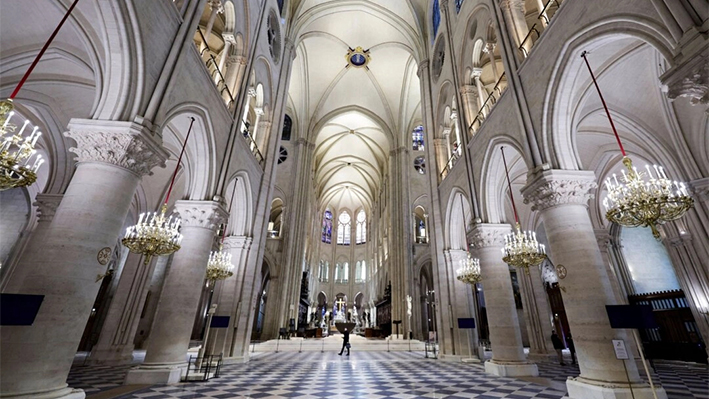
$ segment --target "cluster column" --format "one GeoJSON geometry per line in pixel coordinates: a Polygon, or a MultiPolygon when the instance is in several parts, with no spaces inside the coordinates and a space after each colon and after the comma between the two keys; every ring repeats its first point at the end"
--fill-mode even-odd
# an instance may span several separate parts
{"type": "Polygon", "coordinates": [[[129,122],[72,119],[66,135],[76,141],[77,146],[69,150],[78,155],[77,168],[53,219],[32,251],[27,251],[17,265],[18,270],[23,270],[22,279],[13,284],[13,293],[44,295],[43,301],[33,325],[29,326],[5,326],[1,329],[0,392],[5,396],[16,398],[81,398],[85,396],[83,390],[67,388],[66,380],[91,309],[101,283],[96,281],[96,276],[106,271],[96,255],[104,248],[114,248],[141,177],[150,173],[152,168],[163,163],[167,156],[158,139],[144,126],[129,122]]]}
{"type": "Polygon", "coordinates": [[[126,384],[169,384],[179,382],[182,373],[186,366],[186,356],[189,345],[190,337],[204,282],[208,258],[215,239],[215,229],[225,218],[226,213],[220,203],[212,201],[196,201],[182,200],[176,202],[175,209],[182,218],[182,248],[174,254],[171,266],[166,276],[147,347],[145,362],[140,366],[129,371],[126,377],[126,384]]]}
{"type": "Polygon", "coordinates": [[[504,237],[511,232],[511,226],[504,224],[475,224],[469,234],[469,240],[480,262],[490,336],[493,355],[492,360],[485,362],[485,372],[500,376],[538,376],[538,371],[536,364],[527,361],[525,356],[514,297],[509,267],[502,259],[502,250],[505,242],[504,237]]]}
{"type": "MultiPolygon", "coordinates": [[[[451,326],[453,333],[453,342],[459,343],[453,347],[455,355],[465,362],[473,361],[478,362],[485,359],[483,353],[478,353],[478,336],[477,329],[458,329],[457,322],[457,318],[475,318],[476,327],[479,322],[476,312],[477,307],[473,298],[471,286],[462,282],[456,280],[451,283],[451,303],[456,305],[451,310],[450,316],[453,320],[451,326]]],[[[467,253],[463,250],[446,250],[444,253],[447,269],[451,271],[450,276],[455,276],[455,271],[462,266],[467,259],[467,253]]]]}
{"type": "MultiPolygon", "coordinates": [[[[532,176],[523,191],[526,203],[532,203],[532,210],[540,212],[550,247],[550,258],[555,266],[563,265],[567,270],[567,275],[562,283],[566,291],[563,296],[565,308],[574,339],[581,374],[577,377],[567,379],[568,396],[573,399],[627,398],[630,394],[628,380],[632,381],[635,399],[653,398],[651,390],[640,378],[635,361],[616,360],[612,339],[623,339],[629,348],[631,337],[622,330],[611,328],[604,305],[617,304],[596,238],[587,207],[587,203],[596,184],[594,173],[589,171],[545,170],[532,176]]],[[[667,398],[663,388],[658,388],[657,398],[667,398]]]]}

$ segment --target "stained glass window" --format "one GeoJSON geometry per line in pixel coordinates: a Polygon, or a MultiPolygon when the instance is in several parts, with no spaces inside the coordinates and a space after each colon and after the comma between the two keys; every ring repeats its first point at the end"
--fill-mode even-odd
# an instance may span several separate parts
{"type": "Polygon", "coordinates": [[[433,32],[432,43],[435,38],[441,21],[440,10],[439,1],[437,0],[433,0],[432,19],[433,32]]]}
{"type": "Polygon", "coordinates": [[[333,216],[331,210],[326,210],[323,217],[322,228],[322,242],[331,243],[332,231],[333,216]]]}
{"type": "Polygon", "coordinates": [[[338,216],[337,241],[337,245],[350,245],[351,237],[351,218],[348,212],[344,211],[338,216]]]}
{"type": "Polygon", "coordinates": [[[424,146],[424,137],[423,126],[419,125],[413,129],[412,134],[412,147],[414,151],[424,151],[425,147],[424,146]]]}
{"type": "Polygon", "coordinates": [[[420,156],[414,159],[414,167],[416,171],[420,174],[425,174],[425,158],[422,156],[420,156]]]}
{"type": "Polygon", "coordinates": [[[366,215],[365,210],[361,209],[357,216],[356,233],[356,244],[361,244],[366,243],[366,215]]]}
{"type": "Polygon", "coordinates": [[[462,6],[464,0],[455,0],[456,13],[459,13],[462,6]]]}

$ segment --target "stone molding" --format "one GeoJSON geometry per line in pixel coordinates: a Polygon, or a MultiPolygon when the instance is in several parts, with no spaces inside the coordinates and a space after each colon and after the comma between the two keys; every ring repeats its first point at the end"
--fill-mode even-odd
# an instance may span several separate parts
{"type": "Polygon", "coordinates": [[[448,263],[455,266],[455,262],[462,261],[467,259],[467,252],[462,249],[449,249],[444,251],[444,257],[448,263]]]}
{"type": "Polygon", "coordinates": [[[252,242],[252,237],[244,236],[229,236],[224,239],[223,248],[226,250],[247,250],[251,248],[252,242]]]}
{"type": "Polygon", "coordinates": [[[470,94],[477,95],[477,90],[476,86],[472,85],[464,85],[460,87],[460,92],[462,95],[466,95],[470,94]]]}
{"type": "Polygon", "coordinates": [[[38,193],[34,202],[33,205],[37,207],[38,218],[38,222],[51,222],[61,201],[63,197],[63,194],[48,194],[38,193]]]}
{"type": "Polygon", "coordinates": [[[709,200],[709,178],[701,178],[689,182],[689,185],[693,194],[697,200],[701,201],[705,201],[709,200]]]}
{"type": "Polygon", "coordinates": [[[612,244],[610,232],[606,229],[594,229],[594,233],[599,247],[601,250],[605,250],[608,246],[612,244]]]}
{"type": "Polygon", "coordinates": [[[468,241],[473,248],[478,249],[491,247],[502,248],[505,243],[505,235],[512,233],[512,227],[507,224],[494,224],[485,223],[481,224],[474,224],[468,233],[468,241]]]}
{"type": "MultiPolygon", "coordinates": [[[[669,70],[660,77],[662,88],[667,94],[668,98],[673,100],[679,97],[690,97],[690,103],[693,105],[702,105],[709,106],[709,57],[705,55],[697,54],[689,59],[691,60],[669,70]]],[[[709,107],[706,111],[709,113],[709,107]]]]}
{"type": "Polygon", "coordinates": [[[525,205],[531,203],[533,211],[541,211],[556,206],[570,204],[582,205],[587,206],[588,200],[594,197],[593,191],[597,186],[595,175],[592,171],[546,170],[531,176],[531,181],[522,190],[525,205]]]}
{"type": "Polygon", "coordinates": [[[429,69],[429,59],[424,59],[419,62],[418,67],[417,74],[420,79],[421,77],[425,70],[429,69]]]}
{"type": "Polygon", "coordinates": [[[223,207],[219,202],[211,201],[203,201],[182,200],[175,202],[175,211],[181,216],[183,228],[188,227],[197,227],[215,230],[223,221],[227,219],[227,213],[223,207]]]}
{"type": "Polygon", "coordinates": [[[63,134],[74,140],[78,145],[68,149],[77,155],[75,159],[78,163],[87,162],[98,162],[111,164],[127,169],[140,176],[152,175],[152,169],[157,166],[164,167],[169,154],[161,145],[161,139],[150,133],[147,127],[133,122],[107,121],[80,119],[72,119],[68,126],[69,130],[63,134]]]}

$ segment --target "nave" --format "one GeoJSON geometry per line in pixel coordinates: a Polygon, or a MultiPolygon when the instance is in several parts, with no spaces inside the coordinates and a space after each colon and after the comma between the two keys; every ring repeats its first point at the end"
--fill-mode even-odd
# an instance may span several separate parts
{"type": "MultiPolygon", "coordinates": [[[[84,354],[78,354],[68,380],[70,385],[85,390],[88,399],[136,399],[285,398],[365,398],[369,399],[410,398],[471,398],[486,399],[499,398],[518,399],[535,398],[558,399],[566,394],[565,382],[568,376],[579,375],[578,365],[571,365],[570,354],[565,350],[566,366],[561,366],[549,360],[538,362],[540,376],[520,379],[502,377],[486,374],[481,363],[459,363],[424,357],[424,352],[394,351],[390,352],[376,351],[358,352],[354,347],[350,357],[339,357],[336,352],[252,352],[250,363],[225,365],[219,377],[207,381],[154,386],[122,385],[127,371],[132,365],[116,367],[83,365],[84,354]]],[[[660,361],[655,363],[654,379],[662,383],[670,399],[709,399],[709,369],[706,365],[660,361]]],[[[141,362],[145,355],[144,351],[135,351],[134,363],[141,362]]],[[[489,350],[486,357],[491,357],[489,350]]]]}

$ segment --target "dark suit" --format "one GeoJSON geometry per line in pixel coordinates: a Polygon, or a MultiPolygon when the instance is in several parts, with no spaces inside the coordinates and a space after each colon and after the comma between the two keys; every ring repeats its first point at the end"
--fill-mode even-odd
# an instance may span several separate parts
{"type": "Polygon", "coordinates": [[[348,357],[350,353],[350,348],[346,346],[349,342],[349,331],[344,331],[343,336],[343,343],[342,348],[339,354],[341,356],[345,349],[347,349],[347,353],[348,357]]]}

